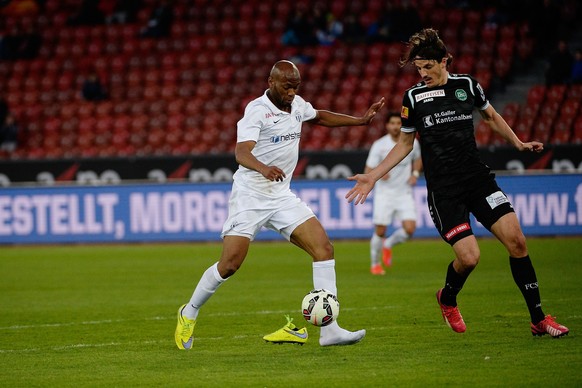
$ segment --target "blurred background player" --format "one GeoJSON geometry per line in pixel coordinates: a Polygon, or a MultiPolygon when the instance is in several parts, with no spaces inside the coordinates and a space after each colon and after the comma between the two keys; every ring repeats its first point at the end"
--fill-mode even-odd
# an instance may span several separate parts
{"type": "MultiPolygon", "coordinates": [[[[385,271],[379,260],[381,250],[384,265],[391,266],[392,262],[392,247],[409,239],[416,229],[416,211],[412,188],[416,185],[422,165],[420,154],[420,145],[415,138],[413,149],[401,162],[379,180],[376,184],[373,203],[373,214],[374,232],[370,241],[371,274],[376,275],[384,275],[385,271]],[[401,220],[401,226],[392,233],[388,238],[384,239],[388,226],[392,224],[394,219],[401,220]]],[[[369,172],[379,164],[397,143],[400,136],[402,120],[399,113],[392,112],[388,114],[385,126],[387,134],[373,143],[366,161],[365,173],[369,172]]]]}

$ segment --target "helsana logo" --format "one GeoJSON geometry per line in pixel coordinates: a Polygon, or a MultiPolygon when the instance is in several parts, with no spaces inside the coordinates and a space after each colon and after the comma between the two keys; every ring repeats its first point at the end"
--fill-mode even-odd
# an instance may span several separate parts
{"type": "Polygon", "coordinates": [[[295,133],[291,133],[283,135],[277,135],[271,136],[270,141],[272,143],[278,143],[284,141],[299,139],[301,137],[301,133],[299,132],[293,132],[295,133]]]}

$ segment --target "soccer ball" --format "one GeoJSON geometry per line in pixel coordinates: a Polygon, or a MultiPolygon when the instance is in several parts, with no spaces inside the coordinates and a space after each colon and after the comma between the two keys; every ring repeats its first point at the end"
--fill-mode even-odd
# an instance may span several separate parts
{"type": "Polygon", "coordinates": [[[322,289],[311,290],[303,299],[302,304],[302,314],[307,321],[316,326],[326,326],[330,324],[335,320],[339,314],[339,303],[336,296],[330,291],[322,289]]]}

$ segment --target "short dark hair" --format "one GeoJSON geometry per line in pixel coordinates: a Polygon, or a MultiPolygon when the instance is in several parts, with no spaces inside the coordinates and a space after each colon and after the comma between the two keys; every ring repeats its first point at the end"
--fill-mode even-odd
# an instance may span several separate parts
{"type": "Polygon", "coordinates": [[[401,116],[399,112],[391,111],[392,112],[388,112],[386,116],[386,122],[389,122],[392,117],[399,117],[397,118],[401,119],[401,116]]]}
{"type": "Polygon", "coordinates": [[[416,59],[431,60],[435,60],[440,62],[443,58],[447,57],[447,66],[449,66],[452,62],[453,57],[447,50],[446,46],[439,36],[437,30],[430,28],[426,28],[414,34],[410,37],[407,45],[408,49],[403,58],[400,59],[399,63],[402,67],[409,63],[413,63],[416,59]]]}

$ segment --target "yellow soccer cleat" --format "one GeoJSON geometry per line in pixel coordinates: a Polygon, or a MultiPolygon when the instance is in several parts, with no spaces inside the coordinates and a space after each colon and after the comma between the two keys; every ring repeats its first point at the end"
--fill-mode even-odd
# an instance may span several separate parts
{"type": "Polygon", "coordinates": [[[175,333],[175,342],[179,349],[191,349],[193,344],[193,331],[196,323],[196,319],[189,319],[183,316],[182,312],[186,305],[182,305],[178,310],[178,318],[177,325],[175,333]]]}
{"type": "Polygon", "coordinates": [[[263,339],[268,342],[281,344],[282,343],[294,343],[302,345],[307,342],[308,337],[308,333],[306,327],[299,329],[292,323],[293,319],[286,315],[287,320],[287,324],[280,329],[270,334],[264,336],[263,339]]]}

